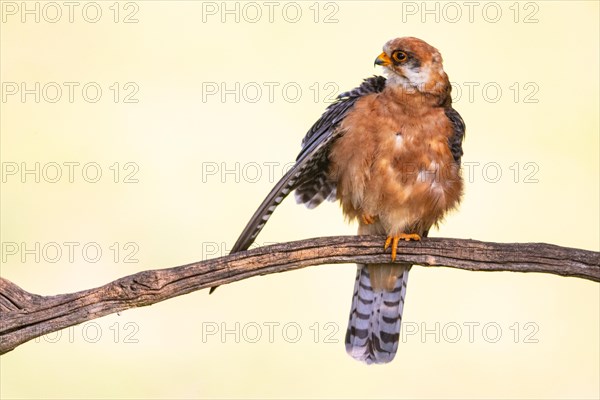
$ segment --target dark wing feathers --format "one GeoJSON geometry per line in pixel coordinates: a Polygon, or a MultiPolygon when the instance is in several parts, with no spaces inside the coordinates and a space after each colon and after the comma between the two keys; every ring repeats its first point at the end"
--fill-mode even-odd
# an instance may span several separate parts
{"type": "Polygon", "coordinates": [[[375,76],[364,80],[360,86],[348,92],[340,94],[334,103],[329,106],[321,117],[306,134],[302,142],[302,150],[298,156],[295,164],[280,180],[266,197],[254,214],[233,247],[231,253],[242,251],[248,249],[264,226],[275,209],[292,190],[297,189],[296,198],[310,208],[319,204],[326,198],[335,199],[335,183],[327,180],[328,159],[329,151],[333,142],[342,134],[337,128],[357,100],[364,95],[381,92],[385,85],[385,77],[375,76]]]}
{"type": "Polygon", "coordinates": [[[450,148],[455,161],[460,165],[463,152],[462,147],[462,143],[465,133],[466,127],[464,122],[462,118],[458,112],[451,107],[445,108],[445,113],[451,122],[453,127],[454,133],[453,135],[449,137],[448,142],[450,148]]]}
{"type": "MultiPolygon", "coordinates": [[[[304,154],[311,142],[320,140],[320,135],[333,133],[337,137],[340,133],[334,131],[358,98],[368,94],[382,92],[385,86],[386,78],[381,76],[374,76],[364,80],[360,86],[339,95],[336,102],[330,105],[327,111],[310,129],[302,141],[302,150],[298,158],[304,154]]],[[[296,203],[301,203],[311,210],[326,200],[333,201],[336,197],[336,183],[328,180],[329,152],[330,148],[328,147],[314,157],[313,163],[299,181],[295,193],[296,203]]]]}
{"type": "Polygon", "coordinates": [[[315,142],[311,145],[311,149],[300,159],[296,163],[279,181],[263,201],[250,220],[234,245],[230,253],[234,253],[248,249],[264,226],[276,208],[291,191],[297,186],[299,181],[314,162],[312,162],[311,156],[318,153],[329,146],[335,137],[334,135],[324,136],[320,142],[315,142]]]}
{"type": "Polygon", "coordinates": [[[327,110],[321,117],[309,130],[302,141],[302,150],[297,158],[299,159],[310,142],[313,140],[317,133],[330,130],[332,126],[336,126],[345,116],[349,108],[352,107],[357,99],[367,94],[376,93],[383,91],[385,84],[386,78],[381,76],[374,76],[364,80],[361,85],[349,91],[341,93],[337,98],[335,102],[328,106],[327,110]]]}
{"type": "Polygon", "coordinates": [[[296,202],[300,204],[304,204],[307,208],[312,209],[316,207],[326,200],[334,201],[336,197],[336,184],[328,179],[327,170],[320,170],[309,180],[302,183],[296,188],[295,195],[296,202]]]}

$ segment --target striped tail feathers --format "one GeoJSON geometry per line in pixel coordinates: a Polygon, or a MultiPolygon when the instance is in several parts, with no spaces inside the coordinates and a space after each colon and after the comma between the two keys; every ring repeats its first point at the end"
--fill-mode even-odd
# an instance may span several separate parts
{"type": "Polygon", "coordinates": [[[392,361],[398,348],[401,323],[406,287],[410,265],[393,264],[389,265],[374,266],[358,265],[356,281],[346,338],[346,350],[348,354],[357,360],[370,364],[374,363],[378,364],[392,361]],[[379,286],[377,274],[383,274],[394,277],[393,285],[379,286]],[[373,274],[373,285],[369,275],[373,274]]]}

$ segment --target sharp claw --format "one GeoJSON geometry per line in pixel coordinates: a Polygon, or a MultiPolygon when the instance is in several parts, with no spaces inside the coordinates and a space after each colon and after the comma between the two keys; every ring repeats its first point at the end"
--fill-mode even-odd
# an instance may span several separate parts
{"type": "Polygon", "coordinates": [[[403,238],[407,241],[413,240],[418,241],[422,240],[421,239],[420,235],[416,234],[406,234],[408,235],[404,235],[405,237],[403,238]]]}
{"type": "Polygon", "coordinates": [[[395,261],[397,253],[397,246],[400,238],[398,237],[400,236],[394,236],[393,240],[392,251],[391,257],[392,261],[395,261]]]}
{"type": "Polygon", "coordinates": [[[389,235],[386,239],[384,246],[384,250],[387,250],[390,245],[391,241],[392,241],[392,237],[390,236],[389,235]]]}
{"type": "Polygon", "coordinates": [[[391,246],[391,261],[395,261],[397,254],[397,247],[400,239],[407,241],[413,240],[420,241],[421,239],[420,235],[416,234],[410,234],[400,233],[402,234],[387,237],[384,246],[384,250],[386,250],[391,246]]]}

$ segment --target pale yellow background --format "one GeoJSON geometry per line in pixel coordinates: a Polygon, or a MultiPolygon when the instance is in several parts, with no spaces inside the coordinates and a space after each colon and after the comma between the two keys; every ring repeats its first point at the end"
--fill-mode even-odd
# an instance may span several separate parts
{"type": "MultiPolygon", "coordinates": [[[[104,174],[98,183],[86,183],[78,169],[73,181],[35,183],[33,177],[7,176],[2,186],[2,241],[44,246],[51,242],[98,243],[104,253],[99,263],[86,262],[78,251],[72,264],[65,253],[59,262],[3,254],[2,275],[34,293],[50,295],[90,288],[141,270],[174,266],[210,257],[209,248],[225,255],[273,182],[264,163],[277,163],[273,172],[279,178],[284,164],[294,160],[304,133],[323,111],[332,82],[339,92],[356,86],[363,78],[380,72],[372,63],[386,40],[399,36],[418,36],[441,50],[450,79],[463,89],[455,104],[468,125],[463,162],[480,163],[469,181],[461,208],[430,235],[504,242],[541,242],[599,250],[599,55],[598,2],[521,2],[516,24],[513,2],[498,2],[503,15],[497,24],[485,21],[482,1],[468,22],[468,9],[461,4],[462,19],[454,24],[423,13],[421,1],[416,16],[403,13],[402,2],[321,2],[316,24],[313,2],[301,3],[302,19],[296,24],[284,20],[281,1],[269,23],[265,4],[258,2],[264,14],[256,24],[230,15],[223,24],[218,13],[203,23],[201,1],[137,1],[136,24],[120,22],[134,7],[120,3],[119,23],[113,22],[112,2],[99,2],[103,15],[97,24],[82,20],[82,1],[69,24],[66,6],[58,23],[5,14],[1,29],[1,82],[81,83],[71,104],[66,89],[57,104],[9,95],[1,104],[2,163],[99,163],[104,174]],[[202,100],[203,83],[258,83],[264,90],[257,103],[214,96],[202,100]],[[136,162],[138,183],[113,183],[113,163],[136,162]],[[134,104],[113,101],[112,83],[122,86],[133,81],[139,88],[134,104]],[[104,91],[97,104],[83,100],[80,86],[96,81],[104,91]],[[208,162],[232,168],[239,162],[240,174],[202,176],[208,162]],[[280,88],[291,81],[303,89],[298,102],[286,101],[280,88]],[[485,99],[481,87],[490,82],[503,89],[496,103],[485,99]],[[498,165],[503,175],[496,184],[481,173],[483,165],[498,165]],[[138,245],[135,263],[123,263],[128,241],[138,245]],[[525,183],[525,163],[537,164],[536,183],[525,183]],[[277,82],[272,103],[263,82],[277,82]],[[117,241],[122,250],[115,264],[110,246],[117,241]],[[478,84],[470,101],[465,82],[478,84]],[[254,183],[254,171],[252,162],[262,166],[261,175],[254,183]],[[326,15],[335,11],[336,23],[322,23],[326,15]],[[536,86],[535,104],[523,101],[536,86]],[[536,23],[522,23],[535,10],[536,23]],[[520,87],[519,98],[514,99],[514,83],[520,87]],[[321,87],[316,100],[310,86],[321,87]],[[514,166],[518,162],[520,173],[515,183],[514,166]]],[[[115,315],[25,344],[0,358],[2,398],[528,398],[599,398],[599,287],[596,282],[541,274],[477,273],[449,269],[413,267],[403,320],[419,333],[405,337],[392,364],[367,367],[346,356],[343,343],[355,272],[353,265],[335,265],[251,279],[220,288],[213,297],[204,291],[115,315]],[[239,322],[239,344],[233,334],[203,337],[208,326],[235,330],[239,322]],[[303,330],[296,344],[285,340],[297,336],[294,328],[282,333],[284,324],[303,330]],[[495,330],[482,333],[485,323],[503,330],[494,344],[495,330]],[[421,337],[422,329],[437,330],[440,338],[431,333],[421,337]],[[268,339],[270,323],[276,324],[271,344],[268,339]],[[477,324],[470,344],[468,324],[477,324]],[[455,327],[460,326],[462,335],[454,344],[455,327]],[[263,336],[252,344],[258,325],[263,336]]],[[[328,235],[353,234],[356,226],[346,225],[335,203],[309,211],[289,199],[279,208],[259,238],[260,244],[328,235]]],[[[454,11],[438,2],[440,13],[454,11]]]]}

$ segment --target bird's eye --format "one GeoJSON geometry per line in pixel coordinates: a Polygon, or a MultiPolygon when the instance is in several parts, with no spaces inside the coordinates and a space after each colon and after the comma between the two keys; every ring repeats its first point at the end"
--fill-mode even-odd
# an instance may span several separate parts
{"type": "Polygon", "coordinates": [[[401,63],[407,60],[407,55],[405,52],[401,51],[394,51],[392,54],[392,59],[396,62],[401,63]]]}

